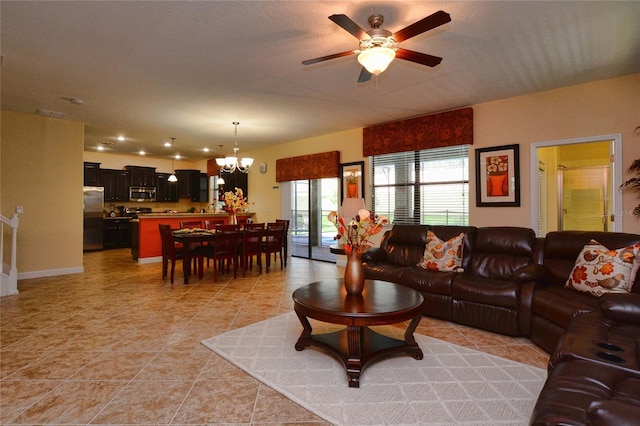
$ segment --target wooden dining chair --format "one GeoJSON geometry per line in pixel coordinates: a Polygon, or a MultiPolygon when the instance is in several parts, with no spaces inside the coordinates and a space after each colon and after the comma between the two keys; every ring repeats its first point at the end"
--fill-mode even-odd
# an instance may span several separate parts
{"type": "Polygon", "coordinates": [[[274,260],[276,260],[279,253],[280,257],[280,261],[281,271],[283,268],[283,260],[282,256],[284,235],[284,223],[267,223],[266,229],[264,233],[264,240],[262,246],[262,250],[265,254],[266,264],[266,270],[268,274],[271,261],[271,255],[274,254],[274,260]]]}
{"type": "Polygon", "coordinates": [[[192,228],[200,229],[204,229],[203,226],[203,221],[201,220],[191,220],[189,221],[180,221],[180,228],[183,229],[194,229],[192,228]]]}
{"type": "MultiPolygon", "coordinates": [[[[229,272],[232,264],[233,266],[234,279],[237,278],[238,256],[238,245],[240,233],[239,225],[219,225],[215,227],[215,237],[213,245],[205,246],[200,251],[203,257],[209,258],[213,260],[214,276],[214,282],[217,282],[217,276],[218,270],[224,272],[225,268],[224,264],[227,263],[226,272],[229,272]]],[[[203,260],[200,258],[200,265],[203,266],[203,260]]]]}
{"type": "Polygon", "coordinates": [[[284,267],[287,267],[288,249],[288,233],[290,221],[287,219],[276,219],[275,222],[278,223],[284,223],[285,227],[284,231],[283,246],[284,267]]]}
{"type": "Polygon", "coordinates": [[[225,223],[225,218],[223,217],[218,217],[220,218],[215,218],[205,219],[204,223],[205,225],[205,229],[212,230],[213,228],[214,230],[216,225],[224,225],[225,223]]]}
{"type": "MultiPolygon", "coordinates": [[[[182,247],[177,247],[173,235],[171,225],[165,224],[158,224],[161,238],[162,250],[162,278],[165,279],[167,275],[169,262],[171,262],[170,279],[172,285],[174,281],[175,265],[178,260],[183,260],[183,254],[182,247]]],[[[202,259],[200,254],[194,251],[192,255],[194,259],[194,274],[198,271],[197,267],[199,262],[195,262],[199,259],[202,259]]]]}
{"type": "Polygon", "coordinates": [[[245,277],[247,269],[252,268],[253,258],[255,255],[257,264],[261,275],[262,271],[262,240],[265,224],[263,223],[245,223],[243,227],[242,237],[242,241],[240,249],[241,265],[243,273],[243,277],[245,277]]]}

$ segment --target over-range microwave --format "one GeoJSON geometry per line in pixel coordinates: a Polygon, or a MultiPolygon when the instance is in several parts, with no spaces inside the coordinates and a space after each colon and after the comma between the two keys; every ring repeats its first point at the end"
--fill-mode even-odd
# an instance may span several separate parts
{"type": "Polygon", "coordinates": [[[129,187],[129,201],[147,202],[151,202],[156,201],[156,187],[129,187]]]}

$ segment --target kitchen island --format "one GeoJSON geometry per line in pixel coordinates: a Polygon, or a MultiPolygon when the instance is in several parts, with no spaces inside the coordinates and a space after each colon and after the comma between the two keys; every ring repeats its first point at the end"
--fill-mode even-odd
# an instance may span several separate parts
{"type": "MultiPolygon", "coordinates": [[[[222,221],[228,224],[229,214],[224,213],[158,213],[140,214],[137,219],[131,220],[132,230],[132,257],[139,263],[146,263],[161,262],[162,258],[162,246],[158,224],[168,224],[174,229],[179,229],[181,221],[203,220],[213,220],[222,221]]],[[[255,213],[241,213],[236,215],[239,221],[242,222],[247,218],[254,219],[255,213]]]]}

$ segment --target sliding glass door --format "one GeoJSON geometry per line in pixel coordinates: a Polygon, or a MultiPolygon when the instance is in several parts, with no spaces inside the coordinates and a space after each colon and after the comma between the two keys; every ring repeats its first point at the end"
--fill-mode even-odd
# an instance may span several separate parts
{"type": "Polygon", "coordinates": [[[335,243],[333,237],[336,233],[335,227],[326,219],[329,212],[338,209],[338,178],[291,181],[291,224],[290,228],[291,240],[291,248],[290,252],[292,256],[328,261],[335,261],[335,255],[330,253],[329,246],[335,243]]]}

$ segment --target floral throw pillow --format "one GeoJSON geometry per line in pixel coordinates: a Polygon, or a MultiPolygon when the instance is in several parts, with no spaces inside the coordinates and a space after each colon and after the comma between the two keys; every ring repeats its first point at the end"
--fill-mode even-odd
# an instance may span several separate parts
{"type": "Polygon", "coordinates": [[[427,241],[422,261],[416,265],[428,270],[437,271],[450,271],[463,272],[462,264],[464,233],[452,238],[447,241],[443,241],[436,236],[432,231],[427,231],[427,241]]]}
{"type": "Polygon", "coordinates": [[[640,244],[611,250],[592,239],[588,244],[584,246],[577,259],[570,276],[564,287],[588,293],[598,297],[606,293],[626,293],[631,291],[640,262],[640,244]]]}

